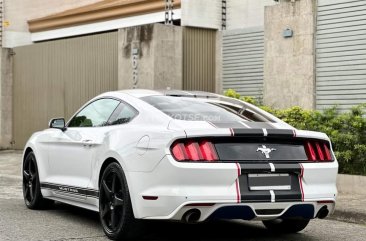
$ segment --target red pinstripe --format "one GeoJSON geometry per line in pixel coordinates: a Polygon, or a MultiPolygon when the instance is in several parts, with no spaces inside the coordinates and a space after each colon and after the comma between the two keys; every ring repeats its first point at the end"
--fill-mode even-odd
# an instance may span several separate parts
{"type": "Polygon", "coordinates": [[[241,196],[239,184],[239,177],[241,174],[241,169],[239,164],[237,163],[236,163],[238,174],[237,178],[235,182],[236,186],[237,202],[237,203],[241,203],[241,196]]]}
{"type": "Polygon", "coordinates": [[[300,189],[301,191],[302,200],[304,203],[304,192],[303,188],[302,179],[304,175],[304,168],[302,164],[300,163],[301,168],[301,172],[299,176],[300,189]]]}
{"type": "Polygon", "coordinates": [[[210,125],[216,128],[218,127],[212,123],[213,122],[207,121],[210,125]]]}

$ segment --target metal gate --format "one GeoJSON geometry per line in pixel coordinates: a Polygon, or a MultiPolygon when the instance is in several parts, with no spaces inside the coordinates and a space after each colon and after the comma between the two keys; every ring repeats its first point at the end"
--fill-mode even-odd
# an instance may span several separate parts
{"type": "Polygon", "coordinates": [[[264,32],[263,27],[256,27],[240,30],[234,30],[224,31],[223,38],[223,86],[224,90],[233,89],[244,96],[250,96],[262,99],[264,71],[263,67],[264,51],[264,32]]]}
{"type": "Polygon", "coordinates": [[[346,110],[353,106],[366,102],[366,1],[362,0],[318,0],[317,26],[316,43],[316,103],[317,109],[322,109],[332,106],[336,104],[342,110],[346,110]]]}
{"type": "Polygon", "coordinates": [[[103,92],[117,89],[118,83],[117,55],[118,53],[118,39],[117,32],[107,33],[83,37],[66,39],[41,43],[20,47],[14,49],[14,86],[13,101],[14,105],[13,112],[13,132],[16,149],[22,149],[26,141],[33,132],[47,128],[48,122],[52,117],[63,117],[68,118],[83,104],[91,98],[103,92]]]}
{"type": "Polygon", "coordinates": [[[197,28],[185,27],[183,31],[183,88],[186,90],[197,90],[215,92],[216,56],[216,30],[205,29],[197,28]]]}

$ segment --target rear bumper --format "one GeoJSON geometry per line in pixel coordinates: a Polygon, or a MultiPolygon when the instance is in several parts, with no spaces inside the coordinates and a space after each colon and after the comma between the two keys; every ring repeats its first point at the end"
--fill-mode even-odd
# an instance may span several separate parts
{"type": "MultiPolygon", "coordinates": [[[[320,204],[316,202],[292,202],[290,203],[251,203],[229,204],[221,203],[223,204],[216,204],[210,207],[191,206],[191,205],[180,208],[178,212],[170,219],[175,220],[182,220],[187,212],[194,209],[199,210],[200,216],[198,222],[209,220],[224,219],[260,220],[267,220],[279,218],[298,218],[311,219],[316,218],[320,210],[326,208],[330,214],[333,212],[335,207],[335,203],[320,204]]],[[[152,217],[146,219],[157,219],[152,217]]],[[[161,219],[165,219],[163,216],[161,219]]]]}
{"type": "MultiPolygon", "coordinates": [[[[301,168],[296,171],[297,166],[288,165],[293,169],[287,170],[284,165],[273,172],[290,173],[297,178],[297,185],[302,190],[297,190],[296,184],[289,192],[277,192],[277,199],[268,191],[262,191],[260,196],[258,191],[248,191],[245,182],[247,173],[258,173],[262,170],[251,170],[248,165],[233,163],[178,163],[171,156],[167,155],[152,172],[130,172],[126,173],[130,189],[132,203],[135,217],[142,219],[156,219],[181,220],[185,213],[192,209],[198,209],[201,215],[199,221],[220,218],[236,219],[237,218],[250,220],[255,219],[272,219],[287,216],[293,213],[301,217],[315,218],[320,209],[325,206],[331,214],[334,209],[337,192],[336,185],[336,179],[338,168],[337,162],[327,163],[308,163],[300,164],[301,168]],[[305,215],[299,215],[302,211],[305,215]]],[[[272,172],[271,167],[263,172],[272,172]]]]}

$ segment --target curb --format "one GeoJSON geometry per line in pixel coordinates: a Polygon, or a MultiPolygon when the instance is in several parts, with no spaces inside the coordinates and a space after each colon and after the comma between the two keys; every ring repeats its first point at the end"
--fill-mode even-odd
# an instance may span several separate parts
{"type": "Polygon", "coordinates": [[[359,212],[351,210],[338,210],[336,209],[333,214],[329,216],[329,219],[339,221],[357,224],[364,225],[366,225],[366,213],[359,212]]]}

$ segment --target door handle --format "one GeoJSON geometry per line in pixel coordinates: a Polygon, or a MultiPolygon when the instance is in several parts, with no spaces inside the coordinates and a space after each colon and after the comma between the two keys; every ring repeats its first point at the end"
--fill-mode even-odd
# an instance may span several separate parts
{"type": "Polygon", "coordinates": [[[83,146],[86,147],[91,147],[94,146],[90,143],[92,143],[92,140],[87,140],[89,139],[85,140],[82,140],[83,146]]]}

